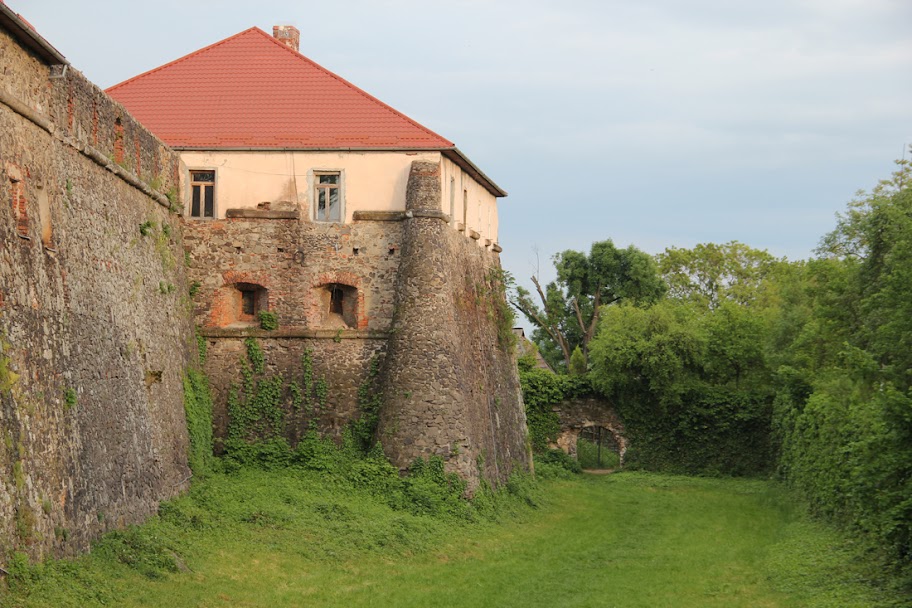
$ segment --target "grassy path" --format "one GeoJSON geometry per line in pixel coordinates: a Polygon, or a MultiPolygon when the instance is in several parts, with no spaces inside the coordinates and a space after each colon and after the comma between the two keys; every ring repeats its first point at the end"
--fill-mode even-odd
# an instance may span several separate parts
{"type": "MultiPolygon", "coordinates": [[[[686,608],[789,607],[863,608],[879,606],[871,589],[853,582],[845,556],[833,550],[834,538],[793,516],[768,484],[756,481],[696,479],[622,473],[549,483],[546,505],[498,524],[460,524],[396,513],[357,496],[305,488],[306,496],[286,487],[283,502],[291,503],[289,513],[308,512],[300,521],[270,508],[271,496],[258,503],[242,492],[220,497],[223,516],[248,521],[257,512],[262,521],[230,526],[220,531],[191,533],[183,541],[190,571],[151,580],[128,568],[90,560],[84,577],[102,576],[118,606],[213,607],[347,606],[560,607],[686,608]],[[236,501],[240,506],[226,508],[223,501],[236,501]]],[[[3,606],[63,606],[61,595],[36,590],[30,597],[3,606]]],[[[66,587],[66,577],[49,583],[66,587]]],[[[88,605],[84,597],[72,605],[88,605]]]]}

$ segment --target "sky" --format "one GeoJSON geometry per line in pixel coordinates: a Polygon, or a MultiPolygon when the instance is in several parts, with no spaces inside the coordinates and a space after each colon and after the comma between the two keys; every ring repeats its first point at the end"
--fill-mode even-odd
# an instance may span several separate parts
{"type": "Polygon", "coordinates": [[[336,0],[332,2],[205,0],[131,2],[102,0],[5,0],[90,79],[103,89],[255,25],[270,33],[274,24],[289,24],[301,29],[301,52],[453,142],[510,195],[499,203],[502,265],[523,284],[536,272],[547,282],[553,275],[551,256],[566,249],[588,250],[592,242],[608,239],[656,254],[667,248],[736,240],[790,259],[809,258],[821,237],[834,227],[835,216],[857,192],[888,176],[912,139],[912,3],[907,0],[562,0],[455,0],[447,3],[412,0],[336,0]]]}

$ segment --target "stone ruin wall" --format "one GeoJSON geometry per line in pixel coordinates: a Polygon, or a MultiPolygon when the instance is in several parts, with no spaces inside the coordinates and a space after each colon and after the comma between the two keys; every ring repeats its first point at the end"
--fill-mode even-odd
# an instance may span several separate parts
{"type": "Polygon", "coordinates": [[[190,473],[187,466],[188,440],[182,400],[182,375],[189,359],[192,332],[179,222],[163,192],[177,192],[180,158],[133,120],[125,111],[71,67],[62,78],[49,78],[49,67],[0,29],[0,352],[0,556],[23,550],[34,557],[70,555],[88,548],[90,541],[109,529],[143,521],[156,511],[158,503],[186,489],[190,473]],[[146,222],[147,237],[139,232],[146,222]]]}
{"type": "Polygon", "coordinates": [[[611,404],[601,397],[591,395],[571,398],[556,404],[552,409],[558,417],[560,430],[556,440],[550,447],[562,450],[572,457],[577,458],[577,443],[581,433],[585,428],[600,427],[606,430],[612,442],[616,445],[620,463],[620,467],[624,465],[626,453],[629,447],[629,443],[623,422],[611,404]]]}

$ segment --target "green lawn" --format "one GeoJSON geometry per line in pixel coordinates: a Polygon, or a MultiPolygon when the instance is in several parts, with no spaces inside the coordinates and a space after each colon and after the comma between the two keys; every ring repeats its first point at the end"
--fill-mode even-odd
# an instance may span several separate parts
{"type": "Polygon", "coordinates": [[[860,579],[855,564],[833,535],[790,510],[776,488],[763,481],[715,480],[630,473],[543,482],[533,495],[537,507],[520,506],[521,499],[502,498],[497,521],[457,521],[391,510],[381,498],[344,484],[327,482],[312,472],[289,470],[268,472],[244,470],[229,476],[218,475],[194,487],[190,495],[173,502],[151,524],[102,543],[90,557],[18,574],[13,591],[0,596],[0,606],[71,606],[256,607],[307,606],[602,607],[649,608],[868,607],[892,605],[860,579]]]}

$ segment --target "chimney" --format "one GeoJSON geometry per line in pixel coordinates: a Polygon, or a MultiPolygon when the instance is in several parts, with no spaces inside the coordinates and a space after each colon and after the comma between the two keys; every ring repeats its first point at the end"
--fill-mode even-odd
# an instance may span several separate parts
{"type": "Polygon", "coordinates": [[[277,25],[273,27],[273,35],[275,39],[284,44],[293,50],[299,53],[299,47],[300,33],[298,29],[293,26],[287,25],[277,25]]]}

